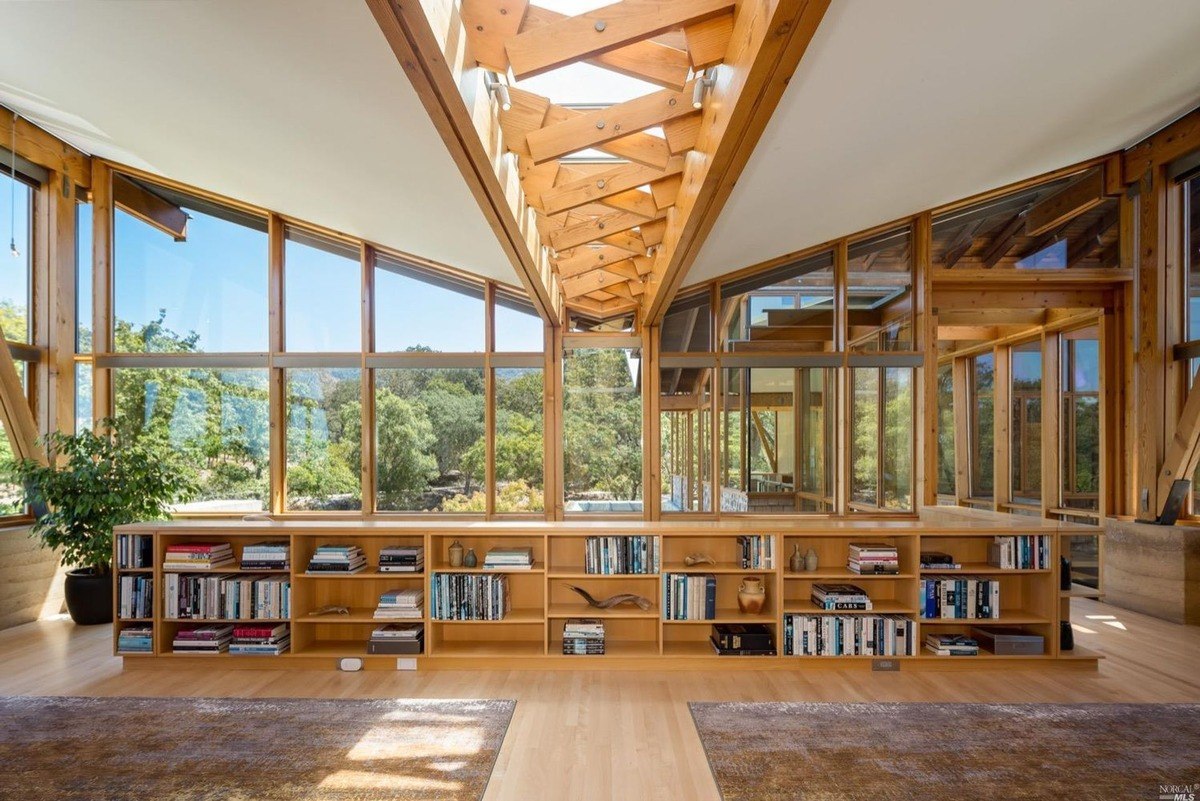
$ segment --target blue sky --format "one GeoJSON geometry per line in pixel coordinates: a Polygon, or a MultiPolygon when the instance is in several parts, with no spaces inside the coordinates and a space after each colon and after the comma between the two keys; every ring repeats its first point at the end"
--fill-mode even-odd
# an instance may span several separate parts
{"type": "Polygon", "coordinates": [[[26,185],[15,181],[7,175],[0,173],[0,230],[2,237],[0,244],[0,301],[7,301],[18,307],[28,308],[28,286],[27,279],[31,249],[28,235],[29,229],[29,219],[30,191],[26,185]],[[15,259],[8,247],[13,236],[13,205],[11,200],[15,183],[16,194],[15,240],[20,256],[15,259]]]}
{"type": "MultiPolygon", "coordinates": [[[[189,210],[188,240],[181,243],[120,211],[116,214],[114,302],[117,317],[140,326],[157,318],[160,309],[166,309],[165,326],[178,333],[198,332],[200,349],[205,352],[259,352],[267,350],[267,233],[189,210]]],[[[293,351],[358,351],[360,336],[360,286],[358,261],[289,239],[285,253],[285,325],[287,348],[293,351]]],[[[376,273],[376,350],[385,351],[424,345],[440,351],[469,352],[483,349],[483,301],[479,299],[380,269],[376,273]]],[[[504,350],[542,351],[542,325],[538,318],[502,310],[497,317],[497,346],[504,350]]]]}

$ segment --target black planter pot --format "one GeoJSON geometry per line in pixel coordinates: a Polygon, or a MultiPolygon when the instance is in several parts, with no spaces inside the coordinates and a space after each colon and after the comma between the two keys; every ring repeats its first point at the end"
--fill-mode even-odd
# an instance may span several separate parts
{"type": "Polygon", "coordinates": [[[100,574],[89,568],[69,571],[66,576],[64,588],[67,608],[72,620],[79,625],[92,625],[113,623],[113,579],[111,574],[100,574]]]}

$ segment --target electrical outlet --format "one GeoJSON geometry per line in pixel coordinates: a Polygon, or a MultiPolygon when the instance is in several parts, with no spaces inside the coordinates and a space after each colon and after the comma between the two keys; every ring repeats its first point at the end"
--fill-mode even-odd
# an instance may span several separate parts
{"type": "Polygon", "coordinates": [[[872,659],[872,671],[900,671],[900,662],[896,659],[872,659]]]}
{"type": "Polygon", "coordinates": [[[397,658],[396,663],[396,669],[403,671],[413,671],[417,670],[417,660],[413,658],[397,658]]]}

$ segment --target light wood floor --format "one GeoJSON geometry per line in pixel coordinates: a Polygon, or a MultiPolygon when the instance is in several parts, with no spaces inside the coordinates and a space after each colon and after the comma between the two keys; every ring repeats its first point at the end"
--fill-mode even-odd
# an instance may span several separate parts
{"type": "Polygon", "coordinates": [[[1077,643],[1107,654],[1097,672],[1054,669],[873,673],[868,670],[821,669],[786,672],[685,672],[467,671],[419,673],[248,670],[122,671],[120,660],[110,656],[111,636],[108,627],[79,628],[67,621],[45,621],[0,632],[0,694],[117,696],[378,697],[508,698],[519,702],[485,799],[689,799],[715,801],[719,799],[687,707],[687,701],[716,700],[762,701],[773,700],[1011,702],[1200,702],[1200,627],[1179,626],[1092,601],[1076,600],[1073,613],[1077,643]]]}

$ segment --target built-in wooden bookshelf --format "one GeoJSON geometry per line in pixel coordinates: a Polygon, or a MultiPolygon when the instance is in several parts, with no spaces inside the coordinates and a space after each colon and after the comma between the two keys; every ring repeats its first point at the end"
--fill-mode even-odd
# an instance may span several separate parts
{"type": "Polygon", "coordinates": [[[870,665],[877,658],[895,659],[916,668],[1018,663],[1093,667],[1100,655],[1078,648],[1059,652],[1059,622],[1069,615],[1069,597],[1084,591],[1061,592],[1058,568],[1004,570],[988,564],[988,545],[996,536],[1047,534],[1052,544],[1049,565],[1058,565],[1061,537],[1100,534],[1100,529],[968,510],[927,510],[919,520],[734,518],[720,521],[542,521],[464,522],[451,520],[179,520],[118,528],[116,535],[149,534],[154,538],[154,567],[115,570],[115,581],[128,574],[151,575],[154,587],[153,617],[139,620],[115,620],[114,651],[127,658],[126,667],[167,666],[214,659],[225,667],[334,667],[339,657],[362,657],[367,668],[397,669],[397,656],[367,655],[369,633],[384,622],[372,618],[379,595],[389,589],[421,586],[426,590],[424,653],[414,658],[418,668],[719,668],[802,669],[805,666],[870,665]],[[266,539],[291,543],[291,651],[278,657],[172,654],[171,640],[179,627],[195,621],[165,619],[162,564],[167,546],[188,541],[230,542],[238,559],[243,547],[266,539]],[[997,657],[983,651],[978,657],[939,657],[919,648],[913,657],[786,656],[783,648],[784,616],[788,613],[833,614],[819,609],[810,601],[813,582],[853,583],[864,587],[875,605],[869,614],[902,614],[915,622],[916,642],[923,643],[925,632],[969,632],[972,627],[1016,626],[1044,637],[1045,652],[1039,656],[997,657]],[[960,561],[962,578],[991,578],[1001,582],[1001,617],[969,621],[955,618],[922,619],[918,599],[921,578],[950,571],[920,569],[921,550],[947,551],[960,561]],[[434,620],[428,611],[432,576],[441,573],[505,573],[512,607],[502,620],[434,620]],[[595,535],[658,537],[660,568],[653,573],[591,574],[585,568],[585,541],[595,535]],[[665,620],[663,610],[663,576],[668,573],[713,574],[716,584],[716,620],[665,620]],[[760,623],[770,627],[779,656],[717,656],[708,643],[712,623],[760,623]],[[368,557],[366,571],[350,575],[315,575],[304,572],[316,548],[327,543],[359,545],[368,557]],[[893,575],[858,575],[847,569],[847,544],[862,541],[885,542],[897,548],[901,572],[893,575]],[[570,617],[603,617],[607,637],[604,655],[562,655],[563,623],[570,617]],[[425,569],[416,573],[378,572],[378,551],[389,544],[424,545],[425,569]],[[748,533],[772,537],[773,567],[741,569],[738,537],[748,533]],[[487,550],[494,547],[530,547],[533,569],[495,571],[482,567],[487,550]],[[137,622],[153,624],[153,650],[149,654],[116,652],[120,629],[137,622]],[[737,590],[744,576],[762,578],[767,594],[764,609],[756,615],[738,611],[737,590]],[[647,610],[628,604],[604,611],[591,608],[568,585],[579,586],[600,599],[619,593],[639,594],[651,602],[647,610]],[[474,568],[449,567],[448,548],[455,541],[475,551],[480,564],[474,568]],[[792,572],[788,558],[796,547],[818,553],[818,570],[792,572]],[[350,614],[317,617],[312,612],[326,605],[348,606],[350,614]],[[694,553],[710,555],[716,564],[685,565],[685,558],[694,553]]]}

